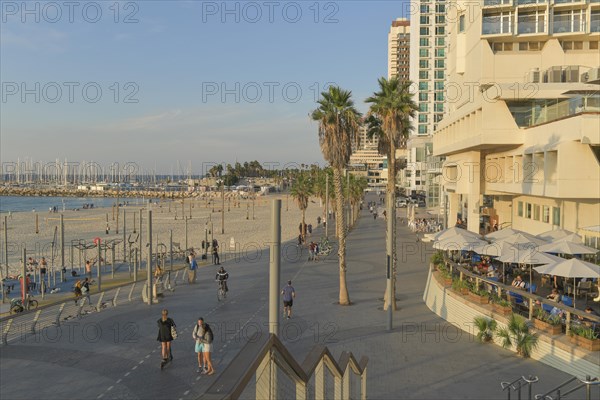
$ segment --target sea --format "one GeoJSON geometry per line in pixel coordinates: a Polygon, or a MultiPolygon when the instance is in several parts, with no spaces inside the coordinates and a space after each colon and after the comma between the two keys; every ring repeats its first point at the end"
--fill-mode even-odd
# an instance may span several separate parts
{"type": "MultiPolygon", "coordinates": [[[[31,196],[0,196],[0,213],[15,212],[48,211],[50,208],[57,207],[57,211],[80,209],[84,208],[84,205],[93,205],[94,208],[101,207],[112,207],[116,202],[117,198],[91,197],[59,197],[41,196],[37,197],[31,196]]],[[[123,198],[119,199],[119,204],[139,205],[146,204],[149,200],[148,198],[144,199],[140,198],[123,198]]]]}

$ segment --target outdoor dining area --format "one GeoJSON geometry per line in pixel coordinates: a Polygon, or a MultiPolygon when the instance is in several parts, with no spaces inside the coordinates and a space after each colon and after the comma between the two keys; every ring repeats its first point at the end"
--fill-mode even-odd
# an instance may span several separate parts
{"type": "Polygon", "coordinates": [[[430,236],[434,249],[438,250],[435,260],[444,279],[456,290],[468,291],[482,302],[501,305],[509,312],[520,314],[529,319],[545,320],[555,326],[555,332],[579,332],[597,341],[600,336],[600,297],[598,285],[600,270],[598,263],[598,249],[585,246],[581,237],[575,233],[560,229],[534,235],[511,228],[502,229],[483,236],[458,227],[452,227],[430,236]]]}

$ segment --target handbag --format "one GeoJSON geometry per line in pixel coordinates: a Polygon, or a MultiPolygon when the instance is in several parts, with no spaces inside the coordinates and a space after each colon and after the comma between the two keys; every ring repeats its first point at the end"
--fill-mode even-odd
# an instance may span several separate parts
{"type": "Polygon", "coordinates": [[[173,339],[173,340],[177,339],[178,334],[175,326],[173,325],[171,325],[171,335],[173,339]]]}

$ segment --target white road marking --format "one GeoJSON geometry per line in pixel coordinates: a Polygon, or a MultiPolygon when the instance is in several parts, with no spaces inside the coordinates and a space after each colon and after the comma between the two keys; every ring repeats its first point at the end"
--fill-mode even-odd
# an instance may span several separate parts
{"type": "Polygon", "coordinates": [[[187,396],[189,394],[190,390],[186,390],[188,391],[184,392],[184,396],[187,396]]]}
{"type": "Polygon", "coordinates": [[[100,394],[97,398],[97,399],[101,399],[104,395],[105,394],[100,394]]]}
{"type": "Polygon", "coordinates": [[[122,379],[118,379],[116,382],[116,384],[120,384],[118,383],[122,382],[122,379]]]}
{"type": "Polygon", "coordinates": [[[124,376],[126,377],[130,375],[130,372],[127,372],[127,374],[126,372],[124,376]]]}
{"type": "Polygon", "coordinates": [[[132,367],[132,370],[138,369],[136,368],[139,366],[135,365],[137,366],[132,367]]]}
{"type": "Polygon", "coordinates": [[[114,387],[115,386],[110,386],[107,390],[107,392],[112,390],[114,387]]]}

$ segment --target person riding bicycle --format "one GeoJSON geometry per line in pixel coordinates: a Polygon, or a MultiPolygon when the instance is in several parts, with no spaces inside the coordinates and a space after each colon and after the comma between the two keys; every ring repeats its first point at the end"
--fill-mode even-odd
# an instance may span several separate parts
{"type": "Polygon", "coordinates": [[[229,277],[229,274],[225,271],[224,267],[220,267],[220,268],[217,273],[215,279],[219,281],[221,285],[223,285],[225,292],[228,292],[227,281],[229,277]]]}

